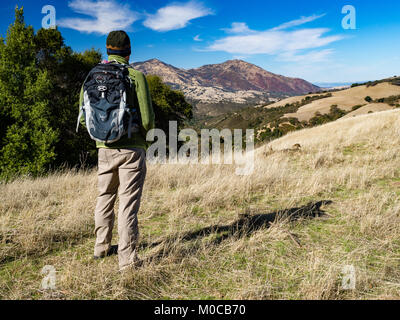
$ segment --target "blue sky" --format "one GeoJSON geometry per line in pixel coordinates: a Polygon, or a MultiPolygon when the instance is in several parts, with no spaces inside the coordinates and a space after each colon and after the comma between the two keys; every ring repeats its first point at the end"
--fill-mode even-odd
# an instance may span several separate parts
{"type": "Polygon", "coordinates": [[[269,0],[241,0],[167,1],[135,0],[73,0],[67,1],[53,0],[2,0],[0,4],[0,35],[5,36],[8,25],[13,22],[15,5],[24,6],[26,22],[38,30],[42,24],[42,7],[49,4],[55,7],[57,24],[67,44],[78,52],[92,47],[104,50],[107,32],[117,29],[126,29],[133,40],[132,62],[156,58],[173,65],[187,69],[234,59],[242,59],[260,66],[268,71],[287,76],[303,78],[314,83],[329,82],[352,82],[378,79],[400,74],[400,1],[352,0],[319,1],[269,0]],[[344,5],[352,5],[356,10],[356,30],[347,30],[342,27],[342,20],[346,15],[341,12],[344,5]]]}

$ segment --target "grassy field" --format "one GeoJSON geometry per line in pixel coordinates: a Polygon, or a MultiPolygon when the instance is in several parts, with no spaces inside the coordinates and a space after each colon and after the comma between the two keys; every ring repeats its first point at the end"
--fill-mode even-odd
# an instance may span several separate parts
{"type": "MultiPolygon", "coordinates": [[[[351,111],[352,107],[359,105],[363,105],[367,104],[365,99],[368,95],[372,99],[377,99],[386,98],[392,96],[396,96],[400,94],[400,86],[388,82],[384,82],[373,86],[366,86],[368,85],[354,87],[350,89],[333,92],[332,97],[326,99],[318,100],[300,108],[296,113],[289,113],[284,116],[287,117],[294,117],[301,121],[308,120],[314,116],[317,111],[323,114],[329,112],[330,106],[335,105],[346,111],[351,111]]],[[[366,115],[370,109],[372,111],[380,111],[384,108],[388,110],[395,108],[386,103],[381,103],[380,107],[376,108],[376,105],[372,105],[369,110],[365,112],[366,115]]],[[[283,103],[284,101],[276,103],[278,104],[283,103]]],[[[267,107],[272,107],[275,105],[271,105],[267,107]]]]}
{"type": "Polygon", "coordinates": [[[0,185],[0,298],[5,299],[381,299],[400,298],[400,110],[394,110],[341,120],[326,125],[292,133],[256,151],[256,165],[254,174],[246,177],[235,176],[233,166],[195,166],[153,165],[149,167],[140,217],[141,238],[140,255],[146,262],[140,269],[122,273],[118,272],[117,256],[112,256],[99,262],[92,259],[94,241],[93,228],[93,214],[96,197],[96,172],[62,172],[37,180],[26,178],[0,185]],[[41,290],[42,268],[47,265],[55,266],[57,279],[55,290],[41,290]],[[342,288],[343,269],[347,264],[355,267],[355,290],[346,290],[342,288]],[[301,144],[301,149],[292,150],[293,144],[301,144]]]}

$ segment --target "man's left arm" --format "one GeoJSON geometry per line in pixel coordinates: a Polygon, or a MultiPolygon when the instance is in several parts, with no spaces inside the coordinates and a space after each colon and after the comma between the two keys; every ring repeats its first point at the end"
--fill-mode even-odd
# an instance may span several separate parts
{"type": "MultiPolygon", "coordinates": [[[[81,109],[83,105],[84,101],[84,92],[83,85],[80,92],[79,107],[79,114],[81,111],[81,109]]],[[[79,120],[80,124],[84,127],[86,127],[85,124],[85,119],[83,115],[83,113],[81,117],[79,120]]]]}

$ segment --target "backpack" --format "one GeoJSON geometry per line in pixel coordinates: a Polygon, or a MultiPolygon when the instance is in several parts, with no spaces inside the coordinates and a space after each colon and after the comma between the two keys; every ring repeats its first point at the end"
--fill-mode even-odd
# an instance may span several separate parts
{"type": "Polygon", "coordinates": [[[83,85],[83,105],[80,106],[80,111],[77,126],[77,133],[79,128],[80,119],[84,116],[86,126],[90,136],[95,141],[108,144],[119,141],[126,133],[130,139],[132,133],[140,132],[140,114],[134,106],[129,106],[127,100],[127,94],[130,94],[133,87],[133,82],[129,75],[129,65],[118,64],[115,60],[115,63],[101,63],[94,67],[89,73],[83,85]]]}

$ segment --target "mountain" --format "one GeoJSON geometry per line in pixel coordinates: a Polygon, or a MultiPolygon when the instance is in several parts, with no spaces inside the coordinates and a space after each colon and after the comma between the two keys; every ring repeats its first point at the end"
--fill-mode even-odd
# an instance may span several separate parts
{"type": "Polygon", "coordinates": [[[135,69],[142,72],[147,75],[156,75],[162,78],[164,82],[175,87],[178,86],[196,85],[200,85],[194,77],[192,77],[190,73],[184,69],[180,69],[173,66],[165,63],[157,59],[152,59],[144,62],[140,62],[132,64],[135,69]]]}
{"type": "Polygon", "coordinates": [[[290,78],[274,74],[254,65],[241,60],[231,60],[220,64],[207,65],[196,69],[189,70],[190,73],[195,75],[199,78],[203,80],[203,85],[218,86],[232,90],[245,90],[266,91],[272,93],[278,93],[288,95],[295,95],[318,91],[319,88],[304,80],[300,79],[290,78]]]}
{"type": "Polygon", "coordinates": [[[276,101],[285,97],[315,92],[320,90],[320,88],[304,80],[295,78],[290,78],[274,74],[254,65],[241,60],[232,60],[219,64],[206,65],[199,68],[186,70],[172,66],[157,59],[154,59],[143,62],[133,63],[133,67],[147,75],[151,74],[160,76],[164,82],[174,88],[183,91],[186,97],[194,106],[196,115],[211,115],[213,116],[240,109],[247,106],[267,103],[272,101],[276,101]]]}

